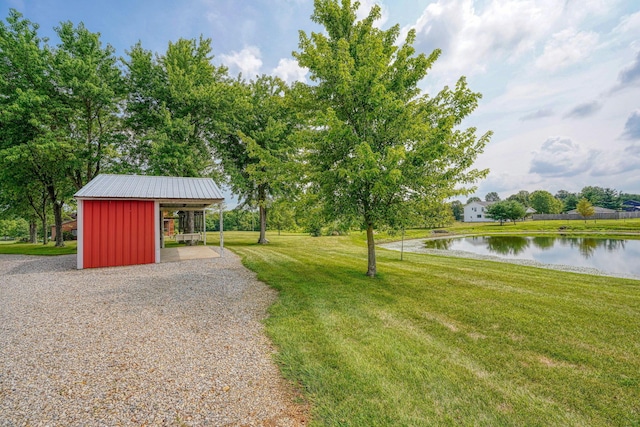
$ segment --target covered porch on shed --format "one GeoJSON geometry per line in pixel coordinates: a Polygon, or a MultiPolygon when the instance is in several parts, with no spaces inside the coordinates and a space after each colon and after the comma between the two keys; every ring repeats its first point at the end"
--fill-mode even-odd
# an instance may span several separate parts
{"type": "Polygon", "coordinates": [[[174,260],[218,257],[223,255],[224,248],[222,206],[224,199],[214,182],[209,178],[168,177],[124,175],[109,175],[104,174],[96,177],[74,195],[78,201],[78,269],[85,268],[157,263],[167,260],[174,260]],[[164,222],[163,211],[200,212],[203,226],[198,236],[208,250],[196,249],[189,246],[182,248],[165,248],[164,222]],[[217,205],[220,212],[220,248],[215,251],[206,245],[206,210],[217,205]],[[167,251],[163,253],[163,249],[176,249],[167,251]]]}
{"type": "MultiPolygon", "coordinates": [[[[223,235],[221,230],[219,247],[210,246],[207,241],[209,234],[206,229],[207,216],[215,213],[215,205],[205,206],[198,204],[188,204],[177,202],[160,203],[160,209],[162,213],[161,238],[160,262],[173,262],[187,260],[220,258],[224,252],[223,235]],[[171,231],[167,231],[165,214],[169,212],[173,213],[177,212],[177,216],[171,216],[172,220],[178,219],[178,223],[171,231]],[[193,232],[188,232],[186,222],[187,213],[194,213],[194,227],[193,232]]],[[[218,203],[219,211],[219,229],[223,230],[223,217],[222,202],[218,203]]]]}

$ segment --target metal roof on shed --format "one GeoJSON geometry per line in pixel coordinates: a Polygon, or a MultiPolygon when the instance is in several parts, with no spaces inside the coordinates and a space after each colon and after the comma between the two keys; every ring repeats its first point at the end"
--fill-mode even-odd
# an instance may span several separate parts
{"type": "Polygon", "coordinates": [[[219,201],[224,199],[219,189],[211,178],[199,178],[156,176],[100,174],[74,194],[75,198],[108,199],[141,199],[164,200],[186,200],[219,201]]]}

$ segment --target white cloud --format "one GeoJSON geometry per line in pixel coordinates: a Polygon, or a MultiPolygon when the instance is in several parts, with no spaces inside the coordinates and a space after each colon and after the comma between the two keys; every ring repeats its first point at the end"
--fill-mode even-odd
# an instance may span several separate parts
{"type": "Polygon", "coordinates": [[[637,51],[635,60],[632,63],[619,72],[617,82],[611,90],[610,92],[613,93],[626,88],[632,86],[640,84],[640,51],[637,51]]]}
{"type": "Polygon", "coordinates": [[[565,26],[569,27],[577,24],[590,17],[601,17],[606,15],[617,8],[621,0],[566,0],[561,3],[564,3],[563,10],[563,22],[565,26]]]}
{"type": "Polygon", "coordinates": [[[213,24],[216,24],[222,18],[217,11],[213,10],[209,10],[204,13],[204,15],[207,21],[213,24]]]}
{"type": "Polygon", "coordinates": [[[541,146],[540,150],[534,152],[533,158],[531,162],[530,172],[535,173],[547,177],[566,177],[578,175],[590,170],[596,157],[599,152],[592,150],[585,150],[577,143],[566,137],[558,137],[549,137],[541,146]]]}
{"type": "Polygon", "coordinates": [[[562,11],[560,2],[551,1],[547,3],[530,0],[518,1],[494,0],[479,12],[473,0],[440,0],[429,4],[413,26],[417,31],[416,45],[420,51],[429,52],[435,48],[443,48],[443,57],[438,66],[448,70],[471,72],[483,71],[491,60],[508,56],[512,60],[533,49],[537,41],[543,38],[550,30],[553,21],[552,17],[562,11]]]}
{"type": "Polygon", "coordinates": [[[633,143],[621,150],[611,150],[599,156],[597,163],[591,173],[592,176],[599,177],[607,177],[631,172],[634,178],[637,180],[637,174],[633,173],[640,168],[640,144],[633,143]]]}
{"type": "Polygon", "coordinates": [[[623,134],[623,138],[627,139],[636,140],[640,140],[640,108],[631,114],[626,121],[623,134]]]}
{"type": "Polygon", "coordinates": [[[536,61],[535,66],[543,70],[554,71],[564,68],[585,58],[595,49],[599,39],[598,34],[591,32],[581,32],[577,31],[573,28],[568,28],[554,34],[551,39],[547,41],[542,54],[536,61]]]}
{"type": "Polygon", "coordinates": [[[480,183],[474,195],[480,197],[484,200],[484,196],[489,192],[494,191],[499,193],[500,197],[504,199],[522,189],[529,191],[540,188],[540,179],[533,175],[503,172],[490,172],[487,178],[480,183]]]}
{"type": "Polygon", "coordinates": [[[361,20],[367,17],[373,6],[377,4],[381,9],[381,18],[375,24],[376,27],[380,27],[386,23],[388,19],[388,11],[385,5],[375,0],[360,0],[360,6],[356,14],[358,20],[361,20]]]}
{"type": "Polygon", "coordinates": [[[259,48],[254,46],[244,47],[240,52],[233,51],[229,54],[224,54],[220,55],[221,61],[233,72],[240,72],[246,78],[251,79],[260,74],[260,70],[262,66],[261,53],[259,48]]]}
{"type": "Polygon", "coordinates": [[[523,121],[534,120],[554,116],[555,114],[553,110],[549,108],[543,108],[545,109],[540,109],[534,112],[526,114],[526,115],[520,117],[520,120],[523,121]]]}
{"type": "Polygon", "coordinates": [[[308,69],[299,66],[297,61],[293,59],[286,58],[282,58],[279,62],[277,67],[273,69],[272,74],[279,77],[288,83],[291,83],[295,81],[305,82],[306,80],[305,76],[308,72],[308,69]]]}
{"type": "Polygon", "coordinates": [[[591,116],[597,112],[602,108],[602,104],[596,100],[594,101],[580,104],[574,107],[567,113],[562,118],[583,118],[591,116]]]}
{"type": "MultiPolygon", "coordinates": [[[[586,29],[609,16],[615,9],[620,0],[583,0],[579,1],[537,0],[438,0],[429,3],[415,22],[402,28],[405,35],[413,27],[417,33],[416,47],[418,51],[429,53],[436,48],[443,49],[443,55],[434,68],[434,72],[444,74],[453,72],[471,75],[485,72],[496,60],[514,63],[545,46],[543,54],[537,61],[538,68],[546,70],[560,69],[587,57],[595,48],[599,40],[598,34],[586,29]]],[[[637,31],[633,25],[635,18],[628,25],[628,31],[637,31]]],[[[620,32],[626,29],[621,22],[620,32]]]]}
{"type": "Polygon", "coordinates": [[[636,38],[638,33],[638,28],[640,28],[640,11],[632,14],[623,16],[620,20],[620,23],[612,30],[612,34],[631,35],[636,38]]]}

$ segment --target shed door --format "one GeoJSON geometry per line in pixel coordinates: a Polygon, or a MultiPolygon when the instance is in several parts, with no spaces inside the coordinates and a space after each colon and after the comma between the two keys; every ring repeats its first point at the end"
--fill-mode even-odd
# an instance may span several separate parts
{"type": "Polygon", "coordinates": [[[83,230],[83,258],[84,268],[116,266],[155,263],[155,246],[154,201],[90,200],[85,200],[83,206],[84,225],[83,230]]]}

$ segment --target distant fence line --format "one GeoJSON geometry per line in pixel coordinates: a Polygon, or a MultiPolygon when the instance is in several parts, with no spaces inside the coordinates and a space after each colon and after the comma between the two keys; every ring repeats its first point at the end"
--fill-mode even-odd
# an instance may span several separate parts
{"type": "MultiPolygon", "coordinates": [[[[640,218],[640,211],[636,212],[626,212],[604,213],[597,213],[593,215],[586,218],[587,220],[608,219],[625,219],[640,218]]],[[[534,214],[530,216],[534,220],[584,220],[585,218],[578,214],[534,214]]]]}

